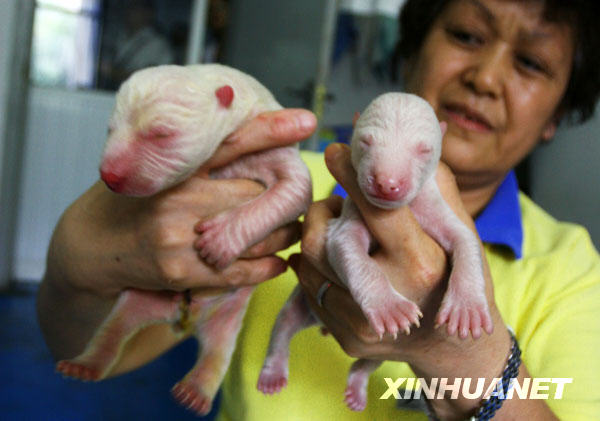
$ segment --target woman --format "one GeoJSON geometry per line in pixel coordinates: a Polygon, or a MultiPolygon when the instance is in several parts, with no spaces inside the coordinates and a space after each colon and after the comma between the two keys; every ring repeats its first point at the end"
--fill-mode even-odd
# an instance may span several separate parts
{"type": "MultiPolygon", "coordinates": [[[[599,91],[595,50],[599,38],[590,21],[592,2],[561,2],[482,0],[408,1],[401,20],[406,89],[429,100],[440,120],[448,122],[442,158],[436,179],[446,199],[467,225],[477,228],[485,244],[487,292],[495,328],[491,335],[462,340],[432,326],[445,286],[448,262],[442,250],[418,226],[407,209],[381,213],[361,201],[346,148],[337,145],[326,150],[327,168],[358,204],[381,248],[373,255],[396,287],[419,304],[425,315],[420,327],[399,340],[378,339],[347,292],[336,284],[323,252],[326,222],[339,213],[341,200],[335,197],[313,204],[303,226],[302,254],[290,259],[313,307],[345,352],[331,336],[322,337],[315,328],[301,333],[292,341],[289,386],[277,396],[263,396],[254,389],[274,318],[296,281],[290,272],[260,286],[253,298],[223,392],[221,419],[422,419],[423,414],[397,410],[395,399],[378,399],[390,389],[384,379],[421,378],[426,382],[446,377],[451,385],[459,378],[485,378],[486,384],[505,373],[512,341],[506,325],[512,328],[523,353],[517,379],[521,383],[528,377],[572,378],[572,383],[564,384],[562,400],[509,399],[495,414],[496,418],[554,419],[592,419],[600,410],[600,393],[595,374],[600,372],[600,359],[593,353],[600,343],[600,321],[596,304],[600,299],[600,259],[583,229],[557,223],[517,191],[510,170],[540,142],[550,140],[561,117],[579,112],[582,118],[590,117],[599,91]],[[346,373],[353,360],[348,355],[388,360],[370,378],[367,409],[359,414],[346,409],[342,399],[346,373]],[[322,307],[315,304],[316,291],[328,280],[335,282],[322,297],[322,307]]],[[[165,221],[190,227],[205,215],[231,205],[247,184],[225,180],[218,188],[230,188],[232,199],[226,203],[217,200],[218,189],[199,175],[173,191],[147,201],[127,201],[109,196],[101,184],[94,187],[68,210],[57,228],[49,253],[48,270],[40,292],[40,319],[49,343],[57,357],[75,355],[110,307],[116,293],[125,287],[182,288],[235,283],[226,273],[219,277],[201,264],[189,250],[194,233],[169,236],[170,248],[164,245],[165,221]],[[115,216],[134,227],[148,228],[148,237],[136,237],[112,230],[115,216]],[[185,205],[193,197],[206,208],[193,210],[185,205]],[[114,260],[121,255],[133,263],[124,268],[114,260]],[[85,243],[86,238],[98,238],[105,248],[85,243]],[[59,303],[63,305],[52,320],[48,314],[59,303]],[[65,332],[59,321],[79,330],[65,332]]],[[[280,114],[258,118],[239,132],[255,148],[299,139],[312,129],[280,114]],[[282,134],[268,142],[261,142],[268,127],[279,128],[282,134]]],[[[252,282],[267,279],[282,269],[269,254],[287,244],[294,227],[286,227],[248,255],[257,259],[236,262],[252,274],[252,282]]],[[[451,391],[429,401],[431,411],[440,419],[463,419],[477,413],[485,402],[460,395],[453,399],[451,391]]],[[[140,365],[172,344],[167,330],[144,333],[163,340],[148,348],[130,346],[116,373],[140,365]]],[[[316,198],[326,198],[335,183],[310,155],[316,198]]],[[[210,164],[217,166],[241,151],[221,150],[221,157],[210,164]]],[[[554,397],[558,383],[548,383],[550,395],[554,397]]]]}

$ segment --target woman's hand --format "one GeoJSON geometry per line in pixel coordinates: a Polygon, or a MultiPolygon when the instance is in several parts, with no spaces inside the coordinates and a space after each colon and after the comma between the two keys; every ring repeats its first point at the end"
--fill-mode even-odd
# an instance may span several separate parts
{"type": "Polygon", "coordinates": [[[204,263],[192,245],[198,236],[194,228],[197,223],[219,212],[247,201],[264,191],[259,184],[246,180],[211,180],[208,176],[210,170],[224,165],[244,154],[264,149],[292,144],[310,135],[316,126],[315,117],[308,111],[290,109],[261,114],[233,133],[211,159],[190,178],[178,186],[148,198],[135,198],[114,194],[99,181],[68,208],[56,228],[48,253],[47,270],[39,292],[38,309],[40,323],[50,347],[58,358],[69,358],[79,352],[108,313],[120,291],[127,288],[182,291],[186,289],[219,288],[255,284],[272,278],[286,269],[286,262],[273,255],[276,251],[286,248],[299,237],[299,225],[293,223],[276,231],[263,241],[253,247],[240,259],[221,272],[204,263]]]}
{"type": "MultiPolygon", "coordinates": [[[[350,149],[342,145],[333,145],[326,150],[326,162],[331,172],[347,191],[359,208],[367,225],[381,247],[372,256],[398,291],[418,304],[424,315],[419,328],[412,327],[410,335],[402,335],[396,340],[387,334],[382,341],[370,327],[360,308],[335,276],[327,261],[325,247],[326,230],[328,220],[339,215],[342,201],[336,196],[312,205],[305,219],[302,241],[302,254],[293,258],[292,263],[315,311],[348,354],[355,357],[407,361],[419,377],[427,378],[438,377],[484,377],[490,379],[502,373],[510,347],[509,337],[494,302],[490,272],[485,261],[486,290],[495,329],[492,335],[484,335],[476,340],[449,336],[444,326],[435,329],[434,320],[446,288],[449,271],[447,258],[441,247],[423,231],[407,207],[394,210],[380,210],[364,200],[356,182],[356,176],[350,161],[350,149]],[[323,308],[316,305],[315,296],[320,286],[327,280],[335,282],[323,296],[323,308]]],[[[451,172],[442,164],[437,171],[436,180],[445,199],[454,211],[471,229],[475,230],[473,221],[463,207],[451,172]]],[[[465,415],[480,403],[471,401],[459,401],[435,402],[438,412],[465,415]]]]}
{"type": "Polygon", "coordinates": [[[132,198],[111,193],[100,181],[70,211],[78,219],[77,230],[89,230],[78,245],[79,261],[89,260],[89,264],[77,266],[88,273],[74,277],[83,283],[80,287],[101,294],[114,294],[125,288],[182,290],[200,287],[223,287],[253,284],[272,278],[285,270],[286,263],[272,254],[298,239],[298,224],[289,224],[247,252],[242,259],[221,272],[204,263],[191,246],[197,237],[194,227],[197,223],[225,210],[239,205],[262,193],[263,189],[259,184],[248,180],[211,180],[208,176],[210,170],[228,163],[245,153],[293,143],[307,136],[312,130],[312,114],[294,109],[262,114],[238,130],[225,142],[212,159],[187,180],[173,188],[148,198],[132,198]],[[107,278],[99,282],[98,275],[105,268],[110,268],[107,278]],[[308,126],[304,127],[297,117],[308,116],[308,126]]]}

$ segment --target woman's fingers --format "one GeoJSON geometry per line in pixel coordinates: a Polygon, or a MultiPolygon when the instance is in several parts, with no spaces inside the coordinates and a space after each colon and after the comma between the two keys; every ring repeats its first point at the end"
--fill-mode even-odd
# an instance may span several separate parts
{"type": "Polygon", "coordinates": [[[216,279],[220,282],[224,282],[229,286],[238,286],[255,285],[270,279],[274,278],[287,270],[288,266],[287,262],[283,259],[276,256],[268,256],[252,259],[239,259],[219,274],[222,275],[216,279]]]}
{"type": "Polygon", "coordinates": [[[312,204],[306,214],[303,227],[302,240],[301,246],[302,252],[312,265],[316,267],[322,275],[339,283],[336,275],[330,266],[327,258],[326,245],[328,221],[339,216],[343,203],[343,199],[338,196],[330,196],[329,198],[312,204]]]}
{"type": "Polygon", "coordinates": [[[268,237],[256,244],[250,247],[247,251],[242,254],[241,258],[254,258],[268,256],[285,249],[299,241],[301,237],[302,229],[302,225],[299,221],[295,221],[273,231],[268,237]]]}
{"type": "Polygon", "coordinates": [[[456,180],[454,175],[446,164],[439,162],[435,177],[439,190],[445,201],[453,211],[472,231],[476,232],[475,225],[473,219],[469,214],[464,205],[460,196],[460,192],[456,183],[456,180]]]}
{"type": "Polygon", "coordinates": [[[201,287],[209,287],[224,288],[256,285],[262,282],[273,278],[286,271],[288,266],[286,261],[276,256],[267,256],[253,259],[239,259],[226,268],[220,271],[199,261],[195,264],[189,265],[187,275],[178,282],[176,278],[171,280],[170,285],[166,286],[169,289],[182,290],[201,287]]]}
{"type": "Polygon", "coordinates": [[[218,168],[246,154],[276,147],[289,146],[310,136],[316,128],[316,118],[312,112],[302,109],[285,109],[276,111],[265,112],[250,120],[228,137],[222,144],[213,156],[202,168],[218,168]]]}
{"type": "Polygon", "coordinates": [[[370,327],[360,308],[347,290],[321,274],[319,270],[310,263],[302,254],[291,255],[289,260],[290,266],[296,273],[311,306],[328,329],[342,345],[347,353],[346,344],[374,343],[380,340],[370,327]],[[317,301],[317,295],[322,284],[332,283],[322,294],[320,306],[317,301]]]}

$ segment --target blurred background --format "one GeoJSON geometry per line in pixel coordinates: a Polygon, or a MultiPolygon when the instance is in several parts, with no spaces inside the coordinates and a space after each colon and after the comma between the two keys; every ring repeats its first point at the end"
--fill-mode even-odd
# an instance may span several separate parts
{"type": "MultiPolygon", "coordinates": [[[[332,141],[348,141],[353,113],[364,108],[373,97],[384,92],[403,88],[393,75],[392,66],[398,29],[397,18],[401,0],[0,0],[0,290],[0,409],[0,419],[140,419],[197,419],[170,401],[168,390],[193,364],[197,345],[188,341],[148,367],[118,379],[92,385],[64,380],[53,373],[53,365],[35,322],[34,302],[37,285],[44,272],[46,249],[54,227],[62,211],[98,178],[98,164],[117,87],[134,71],[152,65],[220,62],[250,73],[270,89],[283,106],[311,108],[319,116],[319,131],[301,147],[321,150],[332,141]]],[[[538,149],[519,170],[520,187],[557,218],[584,224],[590,231],[597,248],[600,244],[600,120],[596,118],[581,127],[562,127],[553,142],[538,149]]]]}

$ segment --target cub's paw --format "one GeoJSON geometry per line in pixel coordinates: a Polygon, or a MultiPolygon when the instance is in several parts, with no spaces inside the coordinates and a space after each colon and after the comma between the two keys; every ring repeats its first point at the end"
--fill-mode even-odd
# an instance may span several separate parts
{"type": "Polygon", "coordinates": [[[209,220],[203,222],[198,225],[196,229],[200,234],[200,238],[195,241],[194,246],[198,251],[199,255],[209,264],[219,269],[223,269],[230,265],[247,247],[240,234],[236,234],[235,222],[228,213],[221,214],[209,220]]]}
{"type": "Polygon", "coordinates": [[[62,374],[63,376],[85,381],[97,381],[101,379],[101,375],[100,370],[75,361],[69,360],[61,360],[56,365],[56,371],[62,374]]]}
{"type": "Polygon", "coordinates": [[[354,411],[361,411],[365,409],[367,401],[367,393],[368,373],[356,372],[358,373],[351,373],[349,377],[347,386],[345,392],[345,402],[350,409],[354,411]]]}
{"type": "Polygon", "coordinates": [[[286,366],[283,363],[267,364],[262,368],[257,385],[257,389],[261,391],[265,394],[271,394],[278,393],[287,385],[288,375],[286,366]]]}
{"type": "Polygon", "coordinates": [[[176,384],[171,391],[173,397],[182,405],[186,407],[200,416],[206,415],[210,412],[212,405],[212,397],[208,396],[198,388],[196,384],[189,382],[183,381],[176,384]]]}
{"type": "Polygon", "coordinates": [[[420,326],[420,320],[423,316],[418,306],[413,302],[405,298],[394,290],[379,296],[368,304],[361,305],[362,309],[370,324],[381,339],[386,331],[396,339],[399,331],[409,335],[411,325],[420,326]]]}
{"type": "Polygon", "coordinates": [[[453,289],[449,289],[443,299],[442,304],[435,320],[435,328],[447,323],[447,333],[451,336],[458,333],[459,338],[463,339],[467,338],[470,331],[473,338],[476,339],[480,337],[482,328],[486,333],[491,334],[493,330],[493,325],[486,298],[484,294],[477,294],[472,291],[465,291],[459,292],[453,289]]]}

